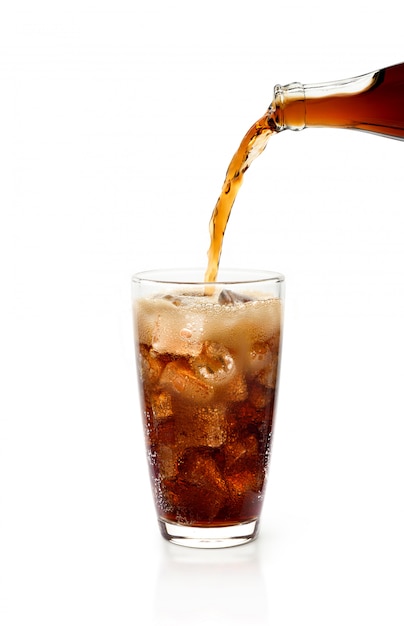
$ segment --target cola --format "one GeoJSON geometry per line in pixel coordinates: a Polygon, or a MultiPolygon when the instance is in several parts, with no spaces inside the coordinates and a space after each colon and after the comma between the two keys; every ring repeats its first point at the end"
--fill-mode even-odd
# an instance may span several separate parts
{"type": "Polygon", "coordinates": [[[404,141],[404,63],[402,63],[353,78],[318,84],[304,84],[296,82],[284,86],[276,85],[274,89],[274,98],[268,110],[249,129],[243,138],[228,167],[222,189],[211,216],[209,227],[211,240],[208,252],[208,264],[205,274],[205,281],[214,281],[217,276],[225,231],[231,212],[245,173],[257,156],[263,152],[271,136],[285,130],[301,130],[308,128],[320,127],[359,130],[404,141]]]}
{"type": "Polygon", "coordinates": [[[282,320],[282,301],[280,294],[283,277],[273,275],[271,290],[260,290],[260,283],[254,283],[254,290],[235,291],[220,284],[202,285],[196,293],[194,287],[188,292],[174,292],[171,286],[165,288],[166,293],[135,297],[135,331],[140,393],[150,475],[158,517],[161,522],[195,527],[216,528],[258,521],[262,507],[273,433],[279,367],[282,320]]]}

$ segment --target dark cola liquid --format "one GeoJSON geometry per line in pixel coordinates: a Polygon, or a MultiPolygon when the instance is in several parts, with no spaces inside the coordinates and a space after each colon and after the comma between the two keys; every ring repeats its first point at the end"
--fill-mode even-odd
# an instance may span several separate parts
{"type": "MultiPolygon", "coordinates": [[[[307,97],[305,101],[306,117],[306,123],[307,127],[316,126],[356,129],[396,138],[404,139],[404,64],[399,64],[376,72],[376,81],[370,88],[356,94],[335,94],[319,98],[313,98],[307,97]]],[[[293,121],[293,102],[287,105],[288,121],[293,121]]]]}
{"type": "Polygon", "coordinates": [[[280,326],[280,304],[278,299],[255,302],[214,304],[210,307],[198,304],[189,308],[180,301],[162,302],[145,303],[144,314],[140,303],[138,317],[140,386],[143,405],[144,423],[152,484],[158,516],[165,521],[194,526],[224,526],[253,520],[258,517],[262,506],[270,451],[277,380],[280,326]],[[183,327],[185,320],[198,319],[193,342],[183,327]],[[152,326],[152,335],[147,340],[148,330],[152,326]],[[198,330],[203,314],[203,329],[198,330]]]}

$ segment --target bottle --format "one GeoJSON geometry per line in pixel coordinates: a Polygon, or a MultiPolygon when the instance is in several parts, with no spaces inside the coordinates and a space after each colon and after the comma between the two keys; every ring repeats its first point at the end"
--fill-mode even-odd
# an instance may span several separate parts
{"type": "Polygon", "coordinates": [[[357,77],[333,82],[306,85],[296,82],[285,86],[276,85],[274,89],[274,99],[269,110],[271,119],[277,132],[287,129],[296,130],[312,127],[329,127],[361,130],[397,139],[404,140],[404,63],[402,63],[357,77]]]}

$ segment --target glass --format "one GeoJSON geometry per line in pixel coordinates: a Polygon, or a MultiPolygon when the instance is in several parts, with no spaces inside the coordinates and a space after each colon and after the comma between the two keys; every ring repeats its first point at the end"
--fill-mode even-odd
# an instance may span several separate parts
{"type": "Polygon", "coordinates": [[[292,83],[284,86],[276,85],[274,89],[274,98],[269,110],[274,132],[279,132],[286,129],[301,130],[305,128],[320,127],[355,129],[398,139],[404,139],[404,63],[402,63],[357,77],[332,82],[313,84],[292,83]]]}
{"type": "Polygon", "coordinates": [[[282,333],[284,279],[281,274],[266,271],[220,270],[217,281],[208,283],[203,280],[204,270],[164,270],[138,273],[132,278],[135,345],[141,404],[151,481],[160,530],[165,538],[180,545],[208,548],[235,546],[252,540],[257,536],[269,464],[275,413],[282,333]]]}

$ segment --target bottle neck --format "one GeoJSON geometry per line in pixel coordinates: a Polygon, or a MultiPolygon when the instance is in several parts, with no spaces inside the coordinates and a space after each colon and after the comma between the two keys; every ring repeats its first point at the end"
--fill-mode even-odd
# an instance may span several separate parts
{"type": "Polygon", "coordinates": [[[274,89],[274,99],[271,106],[272,115],[278,131],[287,129],[294,130],[303,130],[306,126],[305,88],[303,84],[295,82],[284,86],[276,85],[274,89]]]}
{"type": "Polygon", "coordinates": [[[301,130],[310,126],[340,126],[339,122],[334,124],[329,121],[325,123],[317,121],[309,115],[309,111],[319,103],[338,97],[350,97],[368,91],[378,80],[379,72],[372,72],[362,76],[338,81],[314,84],[304,84],[296,82],[284,86],[276,85],[274,89],[274,98],[270,108],[270,114],[279,132],[286,129],[293,130],[301,130]]]}

